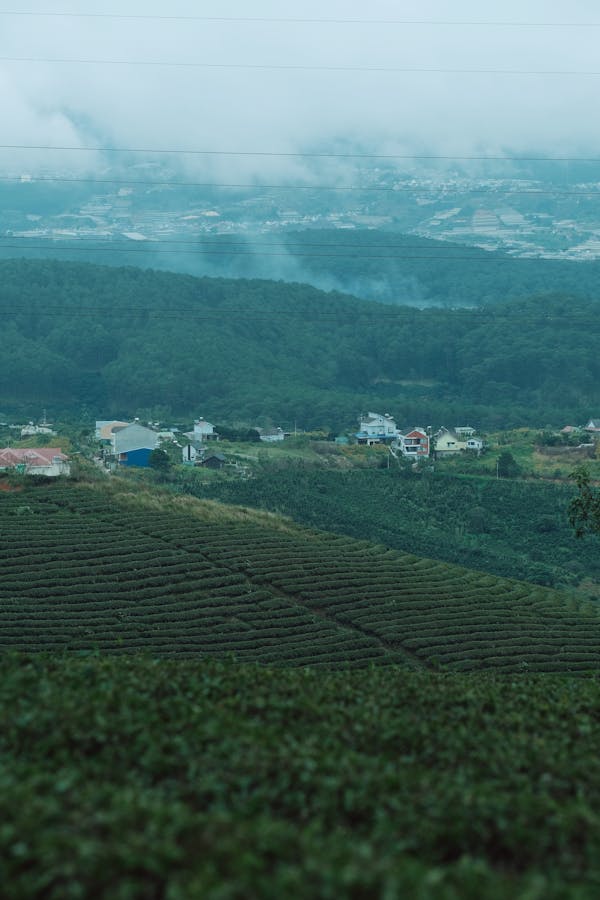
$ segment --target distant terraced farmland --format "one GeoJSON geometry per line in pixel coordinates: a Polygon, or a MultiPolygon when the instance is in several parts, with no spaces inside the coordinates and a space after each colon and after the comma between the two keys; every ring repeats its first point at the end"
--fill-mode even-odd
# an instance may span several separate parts
{"type": "Polygon", "coordinates": [[[307,530],[271,516],[168,495],[136,498],[118,488],[56,485],[0,496],[0,650],[129,652],[142,650],[160,656],[214,656],[281,665],[356,666],[395,664],[416,668],[438,666],[455,670],[491,668],[507,671],[588,671],[600,665],[600,619],[593,607],[576,608],[572,600],[553,591],[420,558],[358,540],[307,530]]]}

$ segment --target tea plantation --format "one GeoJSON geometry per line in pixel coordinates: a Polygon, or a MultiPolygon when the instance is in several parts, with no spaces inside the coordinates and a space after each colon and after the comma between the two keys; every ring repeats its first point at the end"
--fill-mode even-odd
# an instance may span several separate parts
{"type": "Polygon", "coordinates": [[[335,672],[212,661],[158,660],[137,656],[60,656],[4,654],[0,659],[0,870],[2,898],[58,900],[167,900],[275,898],[467,900],[592,900],[600,892],[600,692],[597,677],[412,672],[391,666],[335,672]]]}
{"type": "Polygon", "coordinates": [[[278,516],[189,498],[138,492],[114,479],[105,483],[33,485],[0,495],[0,895],[8,900],[264,900],[346,900],[401,900],[591,900],[600,894],[600,651],[600,621],[593,607],[578,608],[557,592],[420,558],[355,539],[304,529],[278,516]]]}
{"type": "Polygon", "coordinates": [[[578,672],[596,669],[600,662],[600,618],[595,609],[543,588],[416,557],[363,541],[302,528],[275,516],[184,498],[130,494],[116,481],[111,485],[36,486],[0,496],[0,649],[28,651],[94,651],[118,653],[140,650],[166,657],[224,657],[266,664],[337,667],[397,664],[410,668],[436,667],[468,671],[487,667],[505,671],[578,672]]]}

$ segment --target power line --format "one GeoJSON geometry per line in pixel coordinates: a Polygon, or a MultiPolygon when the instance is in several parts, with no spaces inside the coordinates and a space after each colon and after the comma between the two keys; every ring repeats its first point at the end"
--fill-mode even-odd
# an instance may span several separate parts
{"type": "Polygon", "coordinates": [[[474,20],[468,21],[444,20],[339,18],[277,17],[207,16],[191,15],[166,15],[110,13],[52,12],[40,12],[7,10],[0,12],[0,16],[43,18],[65,18],[172,21],[197,21],[202,22],[263,24],[267,23],[290,24],[320,24],[406,26],[474,27],[527,28],[590,28],[600,27],[599,22],[552,22],[518,21],[496,21],[474,20]]]}
{"type": "Polygon", "coordinates": [[[512,195],[537,195],[561,197],[582,196],[600,196],[600,190],[569,191],[539,188],[516,189],[512,188],[471,188],[449,185],[441,185],[434,188],[372,185],[361,186],[357,185],[277,184],[238,182],[198,182],[190,181],[102,178],[50,176],[31,176],[24,180],[22,176],[0,176],[0,182],[23,184],[46,183],[69,183],[126,186],[135,185],[148,186],[191,187],[207,189],[270,190],[284,191],[365,192],[394,193],[443,194],[512,195]]]}
{"type": "Polygon", "coordinates": [[[21,144],[0,144],[0,150],[36,150],[64,152],[135,153],[166,155],[196,155],[246,157],[303,158],[330,159],[370,159],[452,161],[480,161],[531,162],[600,163],[600,157],[499,156],[489,155],[467,155],[457,156],[434,154],[383,154],[324,152],[309,152],[297,151],[291,152],[263,151],[214,150],[167,148],[129,148],[90,146],[86,147],[21,144]]]}
{"type": "MultiPolygon", "coordinates": [[[[55,239],[47,239],[53,244],[32,244],[27,246],[0,242],[0,249],[23,250],[40,250],[67,253],[74,252],[97,253],[154,254],[161,253],[203,256],[272,257],[282,257],[294,260],[300,258],[318,258],[364,260],[385,260],[404,261],[427,260],[486,262],[496,262],[500,263],[534,261],[554,262],[565,260],[548,259],[542,256],[526,257],[492,255],[489,251],[483,251],[483,255],[456,256],[428,254],[420,255],[372,254],[314,253],[300,253],[293,251],[232,250],[226,249],[218,250],[204,249],[162,249],[148,248],[138,245],[130,247],[114,246],[109,243],[104,246],[87,247],[74,245],[81,242],[75,238],[74,243],[67,246],[56,246],[55,239]]],[[[63,238],[65,242],[69,239],[63,238]]]]}
{"type": "MultiPolygon", "coordinates": [[[[319,309],[272,309],[268,311],[251,310],[246,307],[222,307],[210,314],[198,313],[196,308],[191,307],[174,310],[160,310],[116,304],[115,308],[67,305],[61,304],[49,306],[45,303],[42,310],[35,310],[36,315],[52,318],[68,313],[84,316],[108,317],[112,320],[127,315],[161,319],[188,319],[223,322],[224,316],[233,316],[237,318],[268,321],[277,316],[294,317],[300,315],[305,321],[308,315],[314,319],[338,321],[345,319],[355,322],[357,318],[370,318],[415,321],[420,317],[428,317],[438,315],[453,317],[486,324],[519,322],[534,325],[573,324],[595,329],[600,328],[600,321],[596,318],[586,316],[541,314],[526,314],[515,312],[499,312],[489,309],[451,309],[433,306],[421,308],[403,305],[392,312],[388,304],[376,304],[365,300],[359,310],[354,309],[325,312],[319,309]],[[369,309],[371,303],[374,309],[369,309]]],[[[29,311],[20,307],[16,309],[14,304],[0,304],[0,311],[19,316],[28,315],[29,311]]]]}
{"type": "Polygon", "coordinates": [[[213,63],[189,61],[141,60],[115,59],[67,58],[0,56],[0,62],[91,65],[153,67],[174,68],[190,68],[206,70],[282,71],[354,72],[382,74],[443,74],[476,75],[589,77],[600,77],[600,71],[570,70],[532,70],[483,68],[482,69],[423,67],[363,66],[341,65],[272,64],[230,63],[213,63]]]}
{"type": "MultiPolygon", "coordinates": [[[[145,244],[174,245],[189,245],[203,247],[208,243],[220,242],[231,248],[239,247],[246,248],[251,244],[263,247],[279,247],[291,252],[296,252],[295,248],[304,249],[305,247],[322,249],[327,248],[337,248],[355,251],[379,249],[388,250],[407,250],[426,251],[428,248],[422,244],[414,245],[399,243],[391,244],[347,242],[338,242],[321,241],[314,243],[309,241],[289,240],[284,239],[276,241],[264,240],[260,237],[248,239],[242,236],[225,235],[208,235],[198,240],[193,240],[174,238],[165,239],[144,237],[138,241],[145,244]]],[[[74,237],[80,243],[94,243],[105,242],[112,246],[116,242],[132,244],[136,239],[124,240],[107,235],[95,237],[74,237]]],[[[466,245],[448,243],[447,247],[435,246],[436,251],[447,250],[451,252],[464,252],[466,245]]],[[[24,235],[0,235],[0,241],[5,239],[26,241],[34,238],[24,235]]],[[[57,234],[44,236],[46,240],[69,240],[69,236],[57,234]]],[[[469,248],[479,252],[483,258],[489,251],[475,247],[469,248]]]]}

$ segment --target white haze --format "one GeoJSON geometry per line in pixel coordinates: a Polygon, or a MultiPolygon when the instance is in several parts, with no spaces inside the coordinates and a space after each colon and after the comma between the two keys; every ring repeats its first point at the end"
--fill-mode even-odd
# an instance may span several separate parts
{"type": "MultiPolygon", "coordinates": [[[[598,156],[600,120],[595,114],[600,75],[332,71],[79,64],[5,61],[0,61],[0,145],[89,146],[283,153],[342,150],[389,154],[598,156]]],[[[232,0],[211,5],[182,0],[169,4],[148,0],[105,5],[87,0],[56,5],[30,0],[26,12],[114,13],[125,15],[372,19],[466,22],[571,23],[562,27],[390,24],[235,22],[0,15],[0,58],[154,61],[249,65],[501,70],[557,72],[599,72],[598,49],[600,28],[573,26],[600,21],[597,2],[570,2],[419,2],[339,0],[291,2],[232,0]]],[[[301,180],[310,176],[301,158],[215,156],[170,156],[194,178],[301,180]]],[[[0,150],[0,171],[31,171],[64,168],[95,171],[111,160],[107,155],[0,150]]],[[[351,167],[339,163],[325,171],[330,182],[351,178],[351,167]]]]}

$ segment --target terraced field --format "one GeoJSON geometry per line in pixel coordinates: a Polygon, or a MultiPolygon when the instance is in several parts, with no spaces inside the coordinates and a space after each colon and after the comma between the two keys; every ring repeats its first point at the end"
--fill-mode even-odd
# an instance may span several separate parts
{"type": "Polygon", "coordinates": [[[362,541],[303,529],[276,517],[183,498],[136,498],[119,488],[56,485],[0,494],[0,650],[95,650],[119,653],[141,650],[165,656],[217,656],[284,665],[323,666],[398,664],[413,668],[440,666],[456,670],[590,671],[600,665],[600,619],[593,607],[576,608],[571,600],[553,591],[415,557],[362,541]]]}

